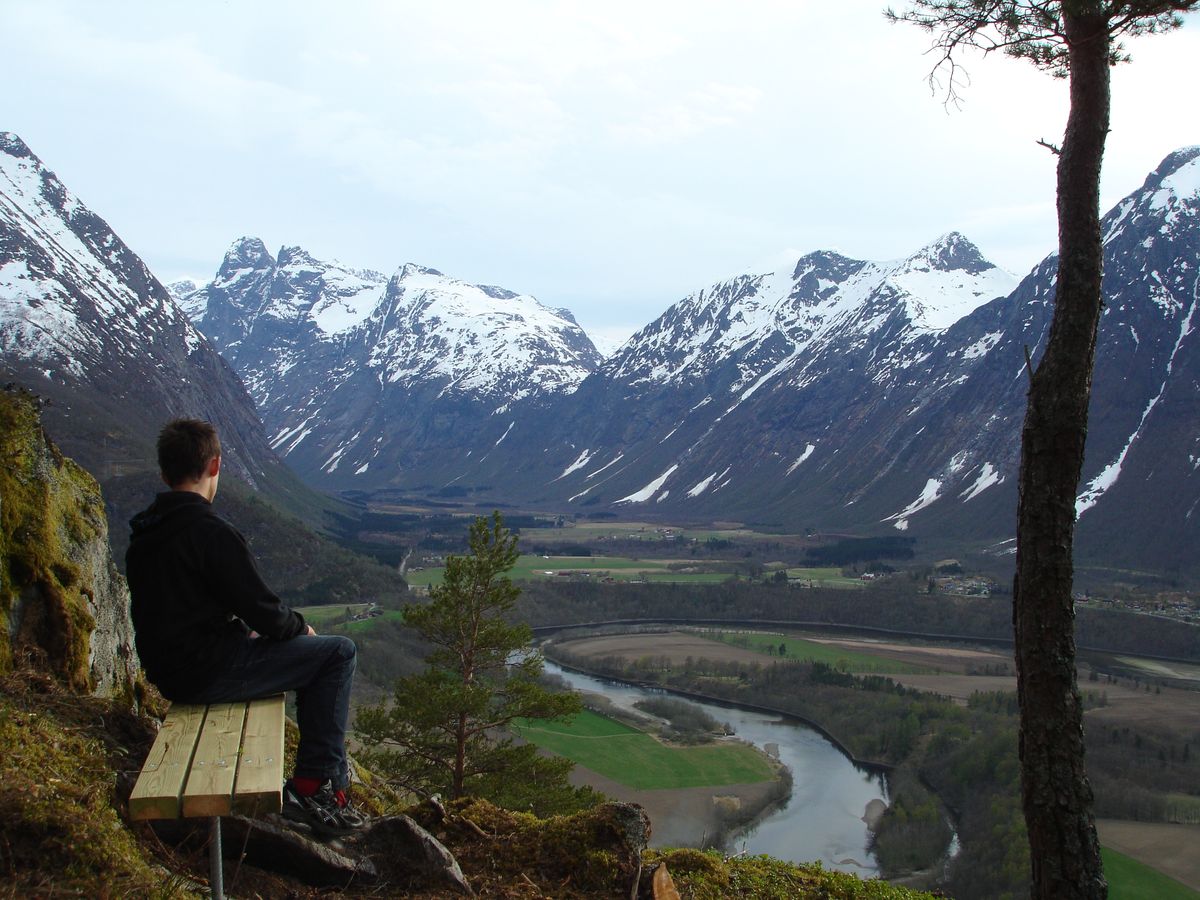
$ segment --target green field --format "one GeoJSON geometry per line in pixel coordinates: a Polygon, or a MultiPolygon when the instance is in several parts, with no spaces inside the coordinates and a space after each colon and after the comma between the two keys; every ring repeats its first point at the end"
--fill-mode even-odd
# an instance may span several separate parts
{"type": "MultiPolygon", "coordinates": [[[[522,554],[508,576],[514,581],[537,580],[567,580],[573,578],[592,580],[640,581],[702,584],[724,582],[736,576],[731,572],[686,572],[679,569],[694,565],[710,567],[720,562],[676,559],[636,559],[625,557],[593,556],[544,556],[536,554],[522,554]]],[[[837,568],[788,568],[789,577],[811,581],[814,585],[860,587],[861,583],[856,579],[843,577],[837,568]]],[[[410,585],[425,586],[442,583],[443,571],[440,567],[408,572],[406,579],[410,585]]]]}
{"type": "Polygon", "coordinates": [[[882,674],[933,674],[935,670],[882,657],[779,634],[716,632],[704,635],[735,646],[745,646],[760,653],[769,654],[768,648],[775,648],[777,658],[809,662],[821,662],[842,670],[857,673],[882,674]],[[781,644],[785,645],[786,653],[780,658],[777,651],[781,644]]]}
{"type": "Polygon", "coordinates": [[[847,587],[860,588],[864,586],[860,578],[843,576],[840,568],[835,567],[787,567],[787,572],[789,579],[804,581],[810,581],[815,585],[830,587],[847,587]]]}
{"type": "Polygon", "coordinates": [[[1104,871],[1109,884],[1109,900],[1198,900],[1200,893],[1129,857],[1107,848],[1102,848],[1104,871]]]}
{"type": "Polygon", "coordinates": [[[521,737],[547,750],[568,758],[590,770],[636,789],[685,788],[759,782],[774,779],[772,768],[757,751],[743,744],[726,742],[690,747],[668,747],[645,733],[589,711],[584,711],[568,722],[518,720],[512,729],[521,737]]]}
{"type": "MultiPolygon", "coordinates": [[[[623,557],[577,557],[559,556],[547,557],[534,554],[523,554],[509,574],[511,580],[566,580],[573,577],[594,580],[610,578],[620,581],[680,582],[687,583],[719,583],[734,577],[729,573],[688,573],[671,570],[668,566],[674,560],[639,560],[623,557]]],[[[405,579],[412,585],[441,584],[443,570],[430,568],[408,573],[405,579]]]]}
{"type": "Polygon", "coordinates": [[[402,623],[404,619],[403,612],[396,610],[385,610],[382,616],[347,622],[338,626],[339,632],[348,635],[368,633],[380,622],[391,622],[402,623]]]}
{"type": "MultiPolygon", "coordinates": [[[[295,608],[303,615],[307,623],[319,632],[336,620],[344,619],[348,608],[352,614],[360,614],[366,610],[367,604],[349,604],[315,605],[295,608]]],[[[339,632],[349,634],[367,632],[377,621],[403,621],[403,613],[397,610],[385,610],[381,617],[339,623],[339,632]]]]}

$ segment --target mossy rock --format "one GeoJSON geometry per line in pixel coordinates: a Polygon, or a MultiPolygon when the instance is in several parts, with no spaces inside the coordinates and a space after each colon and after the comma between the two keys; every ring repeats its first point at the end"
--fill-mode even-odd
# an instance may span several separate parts
{"type": "Polygon", "coordinates": [[[576,814],[542,819],[528,813],[507,811],[484,800],[466,798],[446,804],[446,817],[442,820],[431,805],[425,804],[410,809],[407,814],[432,833],[453,853],[474,887],[483,893],[484,886],[527,884],[548,896],[608,897],[627,896],[639,873],[641,852],[646,835],[646,820],[640,808],[622,804],[605,804],[576,814]]]}
{"type": "Polygon", "coordinates": [[[183,898],[198,896],[186,890],[187,879],[164,871],[119,815],[116,763],[122,765],[128,751],[124,744],[135,732],[134,743],[148,740],[148,725],[115,701],[72,694],[47,675],[20,671],[0,681],[0,832],[5,835],[3,852],[6,884],[15,896],[145,896],[183,898]]]}
{"type": "Polygon", "coordinates": [[[736,897],[748,900],[857,900],[929,900],[932,895],[897,886],[878,880],[863,880],[854,875],[825,869],[818,863],[799,865],[764,856],[726,858],[718,852],[678,849],[673,850],[649,851],[646,855],[646,867],[648,871],[659,863],[665,863],[681,895],[692,900],[731,900],[736,897]]]}
{"type": "Polygon", "coordinates": [[[131,631],[122,581],[112,566],[103,501],[96,481],[82,468],[62,455],[42,430],[37,399],[26,392],[0,390],[0,670],[0,674],[12,671],[16,655],[28,655],[74,690],[85,693],[98,687],[93,640],[97,614],[105,617],[104,692],[132,700],[135,689],[131,631]]]}

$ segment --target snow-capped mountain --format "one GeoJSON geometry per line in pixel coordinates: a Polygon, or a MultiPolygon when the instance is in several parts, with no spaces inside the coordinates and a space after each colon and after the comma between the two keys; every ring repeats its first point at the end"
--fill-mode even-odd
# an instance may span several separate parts
{"type": "Polygon", "coordinates": [[[803,493],[806,507],[820,495],[812,474],[831,466],[825,506],[842,506],[860,486],[841,479],[847,449],[860,440],[880,453],[871,480],[883,478],[896,461],[888,447],[903,436],[911,416],[961,374],[955,369],[931,376],[927,363],[947,342],[946,334],[967,315],[1011,291],[1016,279],[986,261],[964,236],[951,232],[903,260],[883,263],[855,260],[830,252],[810,253],[785,272],[737,277],[686,297],[633,337],[568,399],[557,402],[542,416],[518,421],[509,439],[513,451],[493,455],[495,468],[477,476],[489,484],[516,468],[513,452],[536,462],[523,468],[540,495],[571,503],[644,504],[706,516],[754,510],[755,518],[789,505],[788,495],[803,493]],[[903,395],[909,416],[877,433],[856,437],[883,410],[896,410],[903,395]]]}
{"type": "Polygon", "coordinates": [[[156,470],[152,442],[165,420],[180,415],[202,416],[221,428],[227,471],[249,484],[261,486],[281,479],[298,488],[269,449],[251,399],[235,373],[177,307],[168,292],[132,250],[58,180],[15,134],[0,132],[0,367],[5,377],[52,401],[42,415],[60,447],[102,479],[126,472],[156,470]]]}
{"type": "MultiPolygon", "coordinates": [[[[635,514],[906,533],[1010,546],[1015,523],[1016,481],[1030,357],[1036,365],[1052,313],[1057,258],[1049,256],[1016,286],[961,235],[951,233],[899,263],[871,263],[823,251],[803,257],[791,272],[739,276],[685,298],[640,332],[569,395],[515,417],[502,436],[488,434],[470,458],[447,456],[397,482],[476,487],[481,500],[491,495],[585,512],[612,508],[635,514]]],[[[1096,363],[1087,456],[1078,504],[1080,552],[1095,564],[1182,566],[1200,536],[1200,356],[1197,351],[1200,256],[1200,147],[1171,153],[1150,178],[1105,217],[1105,308],[1096,363]]]]}
{"type": "MultiPolygon", "coordinates": [[[[1038,360],[1052,312],[1057,259],[1051,255],[1016,285],[959,233],[947,234],[903,260],[881,263],[815,251],[785,271],[737,276],[681,299],[604,361],[568,313],[499,288],[473,285],[409,264],[390,276],[316,259],[296,246],[273,255],[254,237],[234,243],[211,283],[162,286],[134,254],[12,135],[0,135],[0,348],[5,374],[55,401],[46,418],[66,450],[100,474],[144,464],[154,431],[167,416],[194,413],[221,427],[230,467],[253,485],[280,471],[244,388],[215,346],[243,377],[269,430],[270,444],[316,487],[466,491],[479,501],[585,513],[612,509],[624,514],[896,534],[1011,548],[1028,366],[1038,360]]],[[[1175,152],[1105,218],[1105,295],[1079,512],[1078,554],[1092,564],[1193,569],[1200,521],[1200,146],[1175,152]]]]}
{"type": "Polygon", "coordinates": [[[882,264],[853,260],[830,252],[819,252],[800,258],[793,271],[738,277],[686,298],[641,332],[604,367],[606,377],[632,385],[667,385],[703,381],[732,358],[739,360],[738,371],[727,390],[734,395],[795,366],[797,362],[820,355],[825,347],[858,349],[887,344],[892,355],[875,372],[876,383],[883,385],[920,358],[920,354],[904,354],[900,348],[922,343],[983,304],[1012,290],[1017,279],[985,261],[975,246],[958,233],[950,233],[902,261],[882,264]]]}
{"type": "Polygon", "coordinates": [[[410,263],[391,276],[317,260],[299,247],[284,247],[275,259],[257,238],[243,238],[232,245],[212,283],[187,297],[195,322],[241,373],[273,436],[273,444],[300,473],[333,476],[334,483],[364,487],[389,484],[396,473],[412,469],[420,458],[445,456],[448,450],[466,453],[474,436],[495,426],[495,418],[517,405],[573,390],[599,362],[598,352],[567,311],[549,309],[531,297],[496,287],[472,285],[410,263]]]}
{"type": "Polygon", "coordinates": [[[165,284],[166,289],[178,308],[190,319],[202,314],[203,311],[193,299],[204,285],[192,278],[184,278],[165,284]]]}

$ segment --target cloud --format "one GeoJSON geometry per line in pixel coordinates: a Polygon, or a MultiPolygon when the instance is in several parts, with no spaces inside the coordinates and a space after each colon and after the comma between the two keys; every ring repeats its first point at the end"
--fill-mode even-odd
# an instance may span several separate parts
{"type": "MultiPolygon", "coordinates": [[[[1065,87],[1018,61],[983,56],[965,60],[972,78],[962,112],[947,112],[926,86],[928,35],[885,23],[874,0],[837,4],[766,0],[748,6],[712,0],[593,3],[534,0],[415,4],[376,0],[192,5],[130,0],[117,4],[66,4],[10,0],[0,5],[0,52],[24,82],[6,95],[7,122],[152,263],[193,271],[212,253],[214,266],[231,237],[251,230],[385,272],[408,260],[441,267],[454,275],[532,292],[551,305],[569,305],[583,321],[625,329],[696,288],[739,271],[775,268],[774,247],[792,247],[782,265],[811,250],[842,246],[850,257],[899,258],[949,228],[961,228],[996,262],[1020,273],[1053,248],[1053,159],[1034,141],[1060,138],[1065,120],[1065,87]]],[[[1113,129],[1105,162],[1105,204],[1132,190],[1169,150],[1197,140],[1187,93],[1200,58],[1200,29],[1191,24],[1179,33],[1129,42],[1135,62],[1114,70],[1113,129]]]]}

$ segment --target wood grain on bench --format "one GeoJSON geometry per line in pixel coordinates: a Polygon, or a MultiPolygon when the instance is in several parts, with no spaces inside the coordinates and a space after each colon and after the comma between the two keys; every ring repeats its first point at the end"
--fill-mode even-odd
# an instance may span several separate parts
{"type": "Polygon", "coordinates": [[[282,806],[284,706],[282,694],[253,701],[204,705],[177,704],[173,706],[145,762],[129,802],[130,819],[145,819],[222,816],[233,812],[245,814],[280,810],[282,806]]]}

